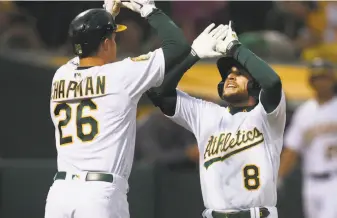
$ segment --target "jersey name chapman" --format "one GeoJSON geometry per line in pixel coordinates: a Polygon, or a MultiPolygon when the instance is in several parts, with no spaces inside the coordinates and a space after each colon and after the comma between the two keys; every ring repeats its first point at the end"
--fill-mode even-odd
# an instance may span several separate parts
{"type": "Polygon", "coordinates": [[[106,93],[106,80],[105,76],[98,76],[94,77],[90,76],[88,77],[87,77],[83,80],[79,81],[65,80],[60,80],[54,81],[53,85],[52,86],[52,92],[51,99],[54,100],[70,99],[86,97],[91,97],[105,95],[106,93]]]}
{"type": "Polygon", "coordinates": [[[204,166],[206,169],[214,163],[216,162],[223,161],[231,156],[262,143],[264,139],[263,133],[255,127],[250,130],[238,130],[235,134],[223,132],[219,134],[210,136],[204,154],[204,166]]]}

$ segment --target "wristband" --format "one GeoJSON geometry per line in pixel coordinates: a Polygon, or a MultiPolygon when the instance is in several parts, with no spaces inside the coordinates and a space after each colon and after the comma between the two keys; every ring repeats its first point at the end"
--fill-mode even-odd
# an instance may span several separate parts
{"type": "Polygon", "coordinates": [[[148,5],[143,5],[140,11],[141,16],[145,18],[146,18],[151,14],[153,13],[156,8],[154,5],[152,5],[146,4],[148,5]]]}

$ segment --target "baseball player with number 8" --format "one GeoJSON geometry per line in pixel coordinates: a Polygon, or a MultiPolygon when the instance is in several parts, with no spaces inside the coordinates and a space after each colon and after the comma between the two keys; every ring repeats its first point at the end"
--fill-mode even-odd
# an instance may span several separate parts
{"type": "Polygon", "coordinates": [[[286,114],[286,104],[280,78],[268,65],[240,43],[230,24],[226,28],[226,34],[218,40],[208,36],[208,41],[214,41],[213,48],[224,55],[216,62],[222,79],[218,86],[219,97],[228,103],[229,107],[222,107],[216,104],[192,97],[176,88],[179,81],[187,70],[200,59],[205,58],[204,54],[205,48],[194,45],[192,47],[196,54],[195,56],[190,55],[170,72],[160,87],[150,89],[147,94],[154,104],[160,108],[163,113],[175,122],[194,133],[197,140],[200,153],[200,176],[203,199],[206,209],[202,215],[207,218],[278,218],[276,205],[277,197],[277,176],[279,165],[280,155],[282,148],[286,114]]]}

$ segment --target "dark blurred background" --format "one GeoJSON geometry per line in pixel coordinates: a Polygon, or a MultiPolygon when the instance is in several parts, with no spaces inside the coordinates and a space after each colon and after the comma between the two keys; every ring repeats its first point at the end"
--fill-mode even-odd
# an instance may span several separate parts
{"type": "MultiPolygon", "coordinates": [[[[0,218],[43,218],[45,198],[56,169],[56,152],[54,140],[54,128],[50,119],[49,110],[50,87],[53,75],[56,69],[72,57],[71,49],[67,37],[68,25],[77,14],[89,8],[102,7],[103,2],[77,1],[58,2],[0,1],[0,62],[1,80],[0,91],[1,95],[0,162],[0,218]]],[[[293,112],[299,104],[312,97],[312,93],[307,83],[307,71],[304,63],[320,56],[335,63],[337,58],[337,3],[320,1],[298,2],[265,1],[261,2],[229,1],[183,1],[160,2],[155,4],[168,14],[183,30],[190,43],[210,23],[227,23],[231,19],[242,43],[271,64],[281,77],[288,101],[287,119],[290,120],[293,112]]],[[[167,119],[152,106],[146,98],[142,98],[139,104],[137,138],[134,168],[131,175],[129,197],[131,218],[156,218],[160,217],[191,218],[200,217],[203,209],[198,172],[198,151],[193,135],[167,119]]],[[[136,56],[157,48],[159,44],[158,39],[145,20],[134,13],[123,8],[116,22],[128,25],[128,30],[117,35],[118,57],[136,56]]],[[[220,78],[214,65],[214,59],[198,63],[184,78],[179,87],[194,96],[222,104],[216,93],[216,85],[220,78]]],[[[301,174],[298,167],[286,181],[285,187],[279,195],[278,207],[281,218],[302,218],[301,195],[301,174]]]]}

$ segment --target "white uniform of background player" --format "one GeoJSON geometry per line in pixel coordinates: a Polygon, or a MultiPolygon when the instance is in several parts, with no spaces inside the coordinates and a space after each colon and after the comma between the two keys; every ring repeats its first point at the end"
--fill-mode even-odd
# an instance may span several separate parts
{"type": "Polygon", "coordinates": [[[334,92],[335,81],[334,74],[334,69],[333,64],[318,58],[312,61],[309,68],[309,83],[314,90],[315,98],[309,100],[299,107],[295,112],[285,136],[285,148],[282,153],[279,174],[281,192],[283,180],[290,172],[296,164],[298,157],[302,156],[302,162],[303,182],[302,191],[304,211],[306,218],[315,218],[320,217],[329,218],[333,218],[337,217],[337,202],[336,200],[337,192],[337,116],[336,112],[337,106],[337,99],[334,92]]]}
{"type": "Polygon", "coordinates": [[[303,176],[303,196],[306,218],[318,218],[316,217],[332,218],[337,217],[337,201],[336,199],[337,193],[337,116],[336,112],[337,106],[337,97],[335,97],[321,106],[313,99],[308,101],[297,109],[295,113],[288,131],[285,138],[285,144],[286,148],[293,150],[302,156],[303,176]]]}

